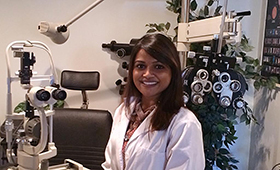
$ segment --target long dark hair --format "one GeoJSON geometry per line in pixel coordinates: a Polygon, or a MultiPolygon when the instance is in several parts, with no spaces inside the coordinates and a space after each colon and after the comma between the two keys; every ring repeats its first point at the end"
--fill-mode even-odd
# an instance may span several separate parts
{"type": "Polygon", "coordinates": [[[181,73],[180,60],[175,46],[171,40],[162,34],[156,33],[158,34],[147,34],[142,37],[137,43],[133,49],[130,58],[129,66],[128,79],[127,83],[125,87],[125,91],[123,96],[126,108],[130,111],[129,109],[132,101],[136,100],[140,101],[142,95],[136,87],[133,81],[133,72],[135,59],[138,52],[143,48],[147,53],[160,62],[169,66],[171,70],[172,77],[169,86],[160,94],[157,108],[151,119],[151,126],[150,124],[152,130],[162,130],[167,129],[174,115],[178,113],[179,109],[184,105],[183,98],[182,82],[181,73]]]}

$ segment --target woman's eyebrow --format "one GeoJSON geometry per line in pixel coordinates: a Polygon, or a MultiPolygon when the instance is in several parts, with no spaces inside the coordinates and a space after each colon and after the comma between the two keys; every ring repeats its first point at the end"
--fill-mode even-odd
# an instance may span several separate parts
{"type": "Polygon", "coordinates": [[[141,63],[146,63],[142,60],[135,60],[134,64],[135,63],[138,63],[136,62],[141,63]]]}
{"type": "MultiPolygon", "coordinates": [[[[157,60],[151,62],[154,64],[163,64],[163,63],[157,60]]],[[[145,63],[145,61],[143,60],[138,59],[140,60],[135,60],[134,63],[140,62],[141,63],[145,63]]]]}

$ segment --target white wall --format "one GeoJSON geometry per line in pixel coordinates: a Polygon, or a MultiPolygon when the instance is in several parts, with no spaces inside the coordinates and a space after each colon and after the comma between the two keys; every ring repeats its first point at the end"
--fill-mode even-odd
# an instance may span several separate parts
{"type": "Polygon", "coordinates": [[[266,169],[270,170],[275,164],[280,163],[280,142],[279,144],[280,136],[279,113],[279,108],[280,110],[279,103],[280,99],[279,94],[279,90],[268,91],[267,89],[263,89],[256,93],[255,101],[256,99],[255,108],[256,112],[256,116],[260,124],[252,127],[251,141],[250,160],[249,165],[250,169],[262,170],[266,169]]]}
{"type": "MultiPolygon", "coordinates": [[[[23,1],[17,0],[10,1],[4,0],[0,0],[0,31],[0,55],[2,58],[0,64],[0,87],[1,85],[0,93],[2,97],[0,99],[0,120],[3,121],[6,110],[6,98],[7,90],[6,79],[7,75],[6,71],[5,54],[5,50],[8,44],[17,40],[24,40],[41,41],[48,45],[52,52],[55,65],[59,73],[62,69],[85,70],[95,70],[100,72],[101,76],[100,86],[98,90],[94,92],[88,92],[90,100],[89,108],[106,109],[112,113],[119,103],[120,97],[115,82],[125,71],[119,68],[122,61],[114,54],[102,49],[101,44],[108,43],[112,40],[122,43],[128,43],[131,38],[138,38],[145,34],[148,29],[144,24],[154,22],[167,22],[176,23],[176,16],[172,13],[167,11],[165,1],[161,0],[105,0],[95,8],[70,26],[70,37],[66,43],[61,45],[54,44],[49,38],[41,34],[37,31],[37,27],[40,21],[48,21],[56,23],[65,23],[71,19],[96,0],[85,0],[81,1],[71,0],[50,0],[46,1],[40,0],[27,0],[23,1]]],[[[34,70],[45,75],[49,67],[47,53],[35,49],[35,53],[37,60],[34,70]]],[[[12,84],[13,102],[13,107],[24,100],[25,91],[20,86],[18,82],[12,84]]],[[[80,92],[68,92],[67,103],[70,107],[80,107],[82,101],[80,92]]],[[[19,59],[9,57],[12,64],[12,72],[19,70],[19,59]]]]}
{"type": "MultiPolygon", "coordinates": [[[[279,104],[280,100],[279,93],[279,87],[275,90],[270,91],[265,88],[255,93],[255,105],[254,110],[259,123],[259,125],[252,126],[251,141],[250,145],[251,149],[250,150],[250,154],[249,169],[260,170],[267,169],[271,170],[275,164],[280,163],[280,137],[279,130],[280,132],[279,117],[279,113],[280,108],[279,104]]],[[[263,42],[261,40],[263,39],[263,35],[267,1],[263,0],[260,2],[260,6],[259,10],[262,15],[260,17],[261,22],[260,27],[260,33],[258,37],[260,38],[259,55],[261,56],[263,42]]]]}

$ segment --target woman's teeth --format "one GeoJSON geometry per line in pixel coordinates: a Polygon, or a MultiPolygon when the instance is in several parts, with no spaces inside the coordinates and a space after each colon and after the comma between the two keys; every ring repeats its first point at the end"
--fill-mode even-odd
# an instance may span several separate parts
{"type": "Polygon", "coordinates": [[[142,82],[146,85],[154,85],[158,82],[142,82]]]}

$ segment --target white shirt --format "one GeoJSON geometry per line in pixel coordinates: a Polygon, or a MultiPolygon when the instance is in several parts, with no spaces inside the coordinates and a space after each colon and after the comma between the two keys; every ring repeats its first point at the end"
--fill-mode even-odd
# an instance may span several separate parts
{"type": "MultiPolygon", "coordinates": [[[[149,114],[136,130],[127,143],[125,155],[125,161],[126,165],[125,170],[204,170],[205,161],[201,125],[193,113],[185,108],[181,108],[179,112],[174,116],[169,126],[166,130],[156,131],[150,131],[150,122],[153,112],[149,114]]],[[[125,113],[125,108],[123,103],[117,109],[114,116],[111,134],[106,148],[105,155],[106,160],[101,166],[106,170],[123,170],[123,166],[122,147],[126,131],[129,121],[125,113]]]]}

